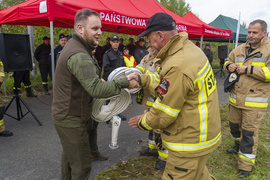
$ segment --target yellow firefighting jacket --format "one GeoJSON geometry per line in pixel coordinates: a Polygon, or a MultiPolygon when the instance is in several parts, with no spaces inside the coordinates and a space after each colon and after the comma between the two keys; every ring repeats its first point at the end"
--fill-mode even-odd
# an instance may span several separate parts
{"type": "Polygon", "coordinates": [[[229,54],[228,61],[226,61],[224,66],[224,70],[228,72],[228,66],[232,63],[236,63],[240,65],[244,65],[247,66],[247,74],[241,74],[238,82],[236,82],[230,94],[229,99],[230,104],[238,108],[247,109],[252,109],[256,108],[261,109],[266,109],[268,106],[268,102],[270,94],[270,40],[266,35],[262,40],[258,48],[254,50],[251,54],[248,55],[248,51],[250,47],[249,41],[241,45],[235,49],[229,54]]]}
{"type": "Polygon", "coordinates": [[[136,63],[134,56],[130,56],[129,60],[124,54],[123,58],[124,56],[124,60],[127,67],[135,67],[136,66],[135,62],[136,63]]]}
{"type": "Polygon", "coordinates": [[[156,82],[150,75],[139,75],[142,88],[150,87],[150,91],[158,97],[149,112],[142,115],[138,122],[138,128],[144,130],[161,129],[161,134],[162,142],[169,151],[169,154],[173,152],[176,156],[185,157],[194,157],[208,154],[214,150],[220,143],[221,139],[221,134],[220,130],[221,124],[220,120],[218,98],[217,94],[216,81],[210,64],[204,53],[189,40],[187,33],[181,32],[171,38],[169,42],[161,49],[157,56],[160,60],[160,83],[156,82]]]}
{"type": "MultiPolygon", "coordinates": [[[[149,50],[149,54],[148,54],[141,60],[140,64],[136,66],[143,74],[148,74],[154,77],[155,79],[155,81],[159,82],[159,76],[157,72],[160,65],[161,64],[159,64],[155,62],[159,59],[155,58],[157,54],[157,51],[152,51],[149,47],[148,52],[149,50]]],[[[145,89],[144,88],[143,93],[142,105],[146,107],[150,107],[153,105],[155,97],[150,94],[150,93],[149,89],[145,89]]]]}
{"type": "Polygon", "coordinates": [[[5,77],[4,74],[4,66],[0,58],[0,83],[2,83],[3,82],[5,77]]]}

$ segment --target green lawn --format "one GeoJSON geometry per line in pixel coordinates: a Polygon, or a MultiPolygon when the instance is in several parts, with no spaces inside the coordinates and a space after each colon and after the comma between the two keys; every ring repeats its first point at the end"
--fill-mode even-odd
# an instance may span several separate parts
{"type": "MultiPolygon", "coordinates": [[[[237,155],[231,155],[225,152],[230,147],[234,144],[232,138],[229,132],[228,113],[228,105],[227,105],[220,109],[222,124],[222,143],[211,155],[207,164],[210,173],[218,180],[235,180],[239,179],[237,176],[237,159],[238,159],[237,155]]],[[[158,159],[153,157],[141,157],[136,159],[132,158],[127,161],[119,162],[116,166],[105,172],[100,173],[96,178],[96,180],[135,180],[139,179],[148,180],[161,180],[162,175],[163,171],[157,170],[154,169],[154,166],[158,159]]],[[[269,121],[270,113],[270,107],[262,121],[259,131],[259,143],[257,156],[255,165],[247,180],[270,180],[270,160],[269,156],[270,152],[270,119],[269,121]]]]}

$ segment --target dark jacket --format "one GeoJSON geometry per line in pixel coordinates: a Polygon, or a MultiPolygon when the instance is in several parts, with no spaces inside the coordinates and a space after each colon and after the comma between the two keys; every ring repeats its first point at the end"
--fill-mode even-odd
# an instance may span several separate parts
{"type": "Polygon", "coordinates": [[[103,56],[103,62],[104,74],[103,79],[106,80],[111,72],[115,69],[121,67],[126,67],[123,56],[123,53],[118,50],[119,51],[114,51],[111,47],[103,56]]]}
{"type": "Polygon", "coordinates": [[[133,56],[134,56],[135,51],[136,47],[134,44],[130,44],[130,43],[127,45],[126,46],[129,50],[129,54],[133,56]]]}
{"type": "Polygon", "coordinates": [[[210,48],[209,50],[205,49],[204,49],[203,51],[207,57],[210,63],[212,63],[213,59],[213,54],[210,48]]]}
{"type": "MultiPolygon", "coordinates": [[[[61,52],[63,48],[61,45],[57,45],[59,46],[55,47],[54,52],[54,62],[55,66],[53,67],[56,67],[56,64],[61,52]]],[[[50,65],[51,65],[52,61],[51,57],[51,53],[50,52],[48,60],[50,65]]]]}
{"type": "Polygon", "coordinates": [[[146,47],[144,46],[138,46],[135,51],[134,56],[137,64],[139,64],[145,55],[146,55],[150,52],[148,52],[146,47]]]}
{"type": "Polygon", "coordinates": [[[49,64],[48,59],[49,55],[51,51],[51,47],[49,43],[48,47],[44,42],[43,44],[39,45],[36,49],[34,53],[34,56],[39,63],[42,64],[49,64]]]}

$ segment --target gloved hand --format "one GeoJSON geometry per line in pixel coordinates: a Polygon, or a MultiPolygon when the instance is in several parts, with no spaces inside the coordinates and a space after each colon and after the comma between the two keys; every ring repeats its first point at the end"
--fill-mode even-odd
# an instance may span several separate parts
{"type": "Polygon", "coordinates": [[[161,149],[162,149],[162,142],[161,135],[159,134],[154,134],[156,135],[155,140],[155,142],[158,148],[161,149]]]}
{"type": "Polygon", "coordinates": [[[143,97],[144,93],[143,95],[143,90],[142,88],[139,92],[138,90],[136,101],[138,104],[142,104],[143,97]]]}

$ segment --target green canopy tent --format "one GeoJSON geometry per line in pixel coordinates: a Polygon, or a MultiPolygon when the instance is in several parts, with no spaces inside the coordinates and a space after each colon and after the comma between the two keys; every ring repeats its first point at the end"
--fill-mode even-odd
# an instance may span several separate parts
{"type": "MultiPolygon", "coordinates": [[[[215,20],[210,23],[209,24],[209,25],[220,28],[225,29],[231,29],[231,38],[227,39],[223,38],[206,38],[203,40],[207,41],[224,42],[229,42],[227,41],[235,42],[236,37],[238,20],[236,19],[231,18],[226,16],[220,15],[215,19],[215,20]]],[[[239,38],[238,42],[239,42],[243,43],[247,41],[248,30],[246,29],[241,25],[240,24],[239,38]]]]}

